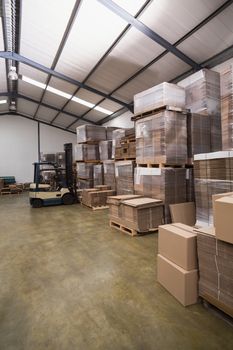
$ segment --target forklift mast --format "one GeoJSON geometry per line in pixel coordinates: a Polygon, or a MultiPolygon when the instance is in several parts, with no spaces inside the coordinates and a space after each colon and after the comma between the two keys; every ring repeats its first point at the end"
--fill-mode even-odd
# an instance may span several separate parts
{"type": "Polygon", "coordinates": [[[73,160],[73,156],[72,151],[73,153],[72,144],[73,143],[66,143],[65,145],[64,143],[65,159],[66,177],[66,181],[67,187],[70,191],[71,193],[75,194],[76,190],[76,187],[74,181],[73,170],[72,166],[73,160]]]}

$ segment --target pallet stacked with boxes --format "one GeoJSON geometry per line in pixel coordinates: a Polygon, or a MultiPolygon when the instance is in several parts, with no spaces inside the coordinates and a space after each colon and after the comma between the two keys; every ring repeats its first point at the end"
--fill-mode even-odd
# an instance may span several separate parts
{"type": "Polygon", "coordinates": [[[233,64],[231,64],[221,75],[220,79],[221,83],[221,110],[222,130],[222,142],[223,150],[228,150],[233,149],[233,64]]]}
{"type": "Polygon", "coordinates": [[[115,194],[115,193],[111,188],[110,186],[100,185],[90,189],[84,189],[82,192],[82,204],[94,210],[99,209],[105,209],[109,207],[106,204],[108,196],[111,196],[115,194]]]}
{"type": "Polygon", "coordinates": [[[94,183],[94,166],[100,163],[99,142],[106,141],[106,128],[99,126],[87,125],[83,125],[76,128],[77,138],[77,143],[75,146],[75,160],[77,164],[77,183],[78,187],[82,189],[89,188],[93,187],[94,183]]]}
{"type": "Polygon", "coordinates": [[[187,162],[187,112],[185,109],[185,90],[173,84],[164,83],[138,94],[134,98],[135,114],[134,118],[136,131],[136,159],[137,167],[135,170],[135,193],[154,198],[161,199],[165,205],[165,222],[170,223],[169,204],[176,203],[181,203],[186,201],[186,172],[185,165],[187,162]]]}

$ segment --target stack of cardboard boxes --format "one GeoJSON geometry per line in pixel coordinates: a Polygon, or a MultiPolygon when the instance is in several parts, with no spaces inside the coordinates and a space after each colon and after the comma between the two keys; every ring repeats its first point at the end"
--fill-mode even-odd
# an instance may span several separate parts
{"type": "Polygon", "coordinates": [[[231,64],[221,75],[221,108],[222,130],[222,142],[223,150],[228,150],[233,149],[233,65],[231,64]]]}
{"type": "Polygon", "coordinates": [[[130,160],[125,160],[127,161],[119,161],[115,162],[115,166],[116,186],[117,194],[120,195],[129,194],[133,194],[134,192],[134,174],[135,162],[130,160]]]}
{"type": "Polygon", "coordinates": [[[157,274],[158,282],[162,284],[182,305],[186,306],[197,303],[198,293],[198,277],[197,260],[196,237],[197,236],[192,227],[182,224],[173,224],[169,225],[164,225],[159,227],[158,248],[158,267],[157,274]]]}
{"type": "Polygon", "coordinates": [[[106,207],[106,204],[108,196],[112,196],[115,192],[111,190],[111,186],[107,186],[101,185],[91,189],[84,189],[82,192],[82,204],[93,209],[106,207]]]}

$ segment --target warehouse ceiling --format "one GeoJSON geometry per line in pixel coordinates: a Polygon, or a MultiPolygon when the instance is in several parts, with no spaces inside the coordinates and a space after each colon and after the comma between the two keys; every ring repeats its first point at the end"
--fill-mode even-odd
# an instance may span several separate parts
{"type": "Polygon", "coordinates": [[[85,123],[101,124],[133,109],[133,95],[164,81],[176,82],[203,67],[210,68],[233,56],[233,1],[211,0],[84,0],[46,0],[1,0],[0,35],[0,114],[13,113],[69,131],[74,132],[76,127],[85,123]],[[14,66],[18,75],[18,80],[9,80],[8,75],[14,66]]]}

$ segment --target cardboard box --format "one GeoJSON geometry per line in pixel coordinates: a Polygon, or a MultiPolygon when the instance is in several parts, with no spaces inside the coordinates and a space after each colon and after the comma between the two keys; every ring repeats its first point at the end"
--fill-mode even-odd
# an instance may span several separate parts
{"type": "Polygon", "coordinates": [[[212,196],[213,210],[213,224],[215,227],[215,201],[221,198],[231,196],[229,197],[233,196],[233,192],[226,192],[228,193],[215,194],[212,196]]]}
{"type": "Polygon", "coordinates": [[[164,257],[170,260],[184,269],[189,271],[197,268],[197,250],[196,237],[197,235],[194,231],[190,230],[190,227],[185,225],[181,228],[171,224],[172,225],[164,225],[159,227],[158,244],[158,253],[164,257]]]}
{"type": "Polygon", "coordinates": [[[173,224],[174,223],[182,223],[190,226],[194,226],[196,221],[196,216],[195,203],[193,202],[188,202],[184,203],[174,204],[169,205],[170,209],[171,216],[173,224]]]}
{"type": "Polygon", "coordinates": [[[226,242],[231,243],[233,244],[233,197],[224,197],[215,201],[215,222],[216,238],[226,242]]]}
{"type": "Polygon", "coordinates": [[[182,305],[186,306],[194,304],[197,302],[198,295],[197,291],[198,275],[196,268],[195,270],[187,271],[172,262],[164,257],[158,253],[157,259],[158,265],[157,276],[158,282],[170,292],[182,305]]]}

